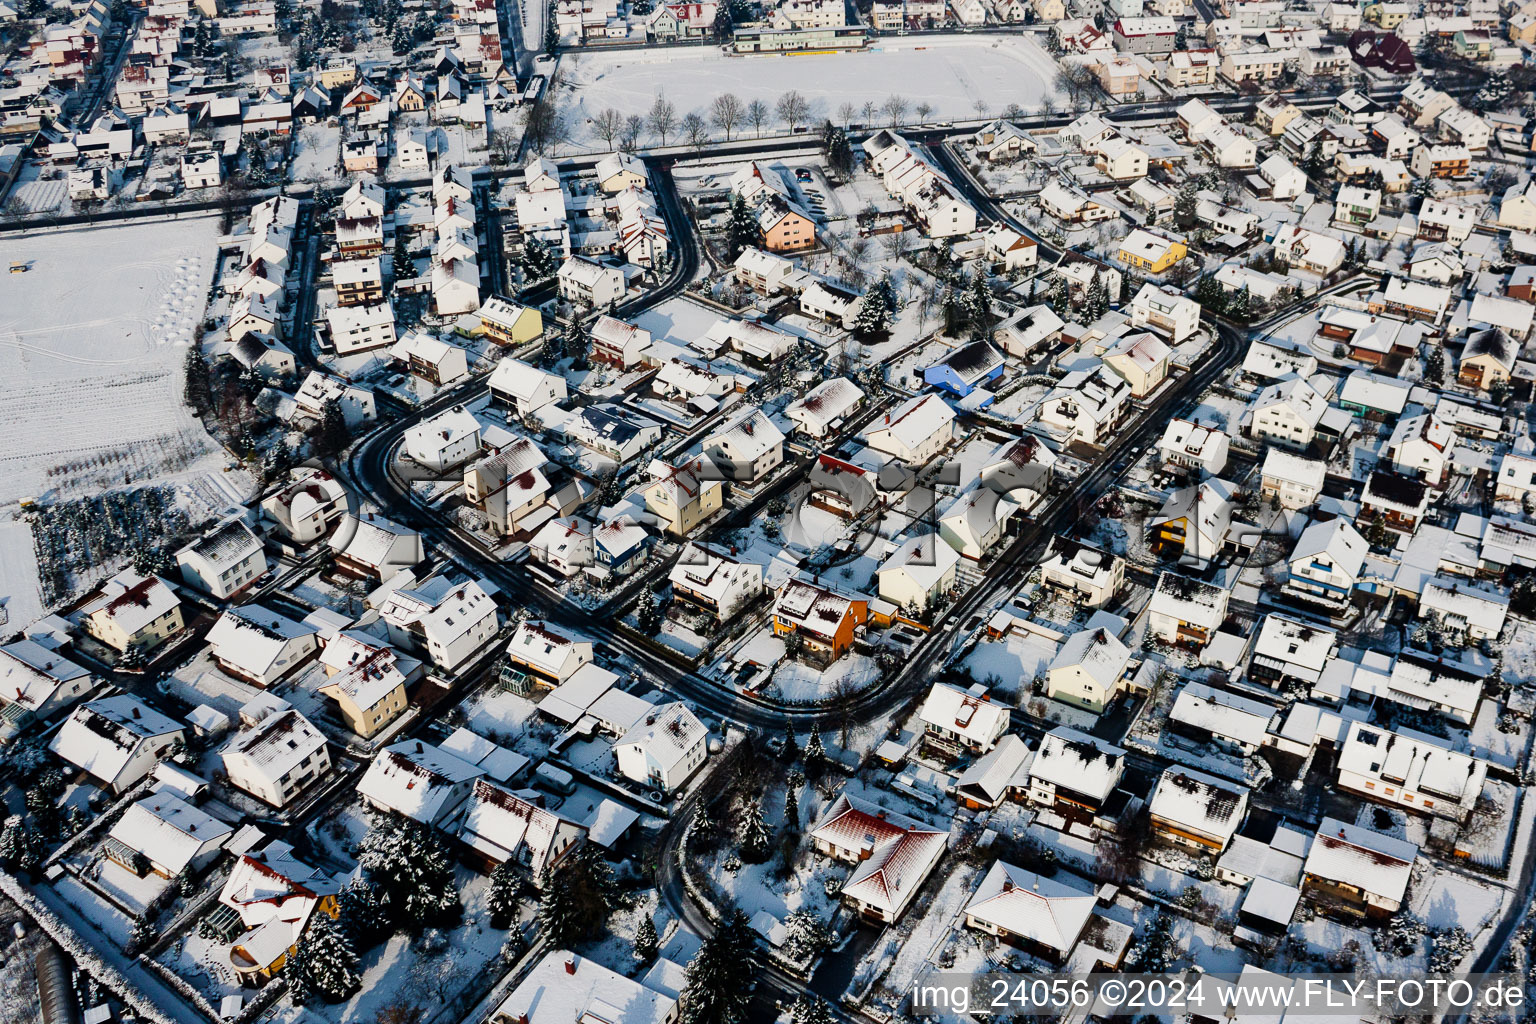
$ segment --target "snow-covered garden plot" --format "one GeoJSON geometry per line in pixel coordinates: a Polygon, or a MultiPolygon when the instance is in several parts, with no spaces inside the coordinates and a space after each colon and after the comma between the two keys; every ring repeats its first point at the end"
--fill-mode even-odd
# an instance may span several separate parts
{"type": "Polygon", "coordinates": [[[1521,717],[1506,713],[1498,702],[1486,699],[1481,701],[1470,734],[1471,752],[1476,756],[1510,768],[1516,768],[1530,741],[1529,722],[1521,717]]]}
{"type": "Polygon", "coordinates": [[[848,653],[825,669],[791,658],[780,663],[766,692],[788,703],[808,703],[830,699],[836,696],[856,693],[875,683],[880,678],[880,669],[874,658],[858,653],[848,653]]]}
{"type": "Polygon", "coordinates": [[[218,219],[210,217],[17,236],[9,243],[10,259],[30,261],[30,271],[0,276],[0,506],[28,496],[69,495],[142,479],[216,469],[213,444],[182,401],[184,353],[201,319],[214,266],[218,219]],[[70,466],[69,473],[50,475],[49,469],[70,466]]]}
{"type": "Polygon", "coordinates": [[[935,869],[935,878],[947,871],[948,876],[931,899],[924,901],[921,895],[911,904],[903,918],[887,935],[887,940],[872,947],[855,971],[853,988],[857,990],[873,982],[868,1001],[896,1008],[922,975],[939,966],[943,948],[955,939],[955,927],[976,886],[981,869],[977,866],[957,861],[947,855],[935,869]]]}
{"type": "Polygon", "coordinates": [[[1032,680],[1046,671],[1056,654],[1056,644],[1041,636],[1013,634],[999,641],[979,641],[967,655],[961,665],[973,679],[987,684],[990,692],[1007,696],[1017,703],[1027,698],[1032,680]]]}
{"type": "Polygon", "coordinates": [[[1506,896],[1504,891],[1491,883],[1483,882],[1453,871],[1440,870],[1429,885],[1420,887],[1410,898],[1411,910],[1432,929],[1463,928],[1474,938],[1494,920],[1506,896]]]}
{"type": "MultiPolygon", "coordinates": [[[[607,108],[644,116],[660,91],[683,113],[696,109],[706,114],[713,97],[729,90],[746,102],[757,99],[772,107],[781,94],[796,89],[809,101],[811,121],[834,115],[841,104],[882,104],[892,95],[932,105],[934,117],[971,118],[1014,104],[1031,110],[1055,95],[1053,59],[1030,37],[977,35],[949,38],[926,37],[920,46],[901,42],[884,43],[861,52],[745,58],[725,55],[716,47],[587,53],[562,58],[560,69],[569,84],[567,116],[575,146],[603,147],[588,120],[607,108]]],[[[737,134],[752,132],[751,125],[742,125],[737,134]]],[[[770,130],[784,131],[775,118],[770,130]]]]}

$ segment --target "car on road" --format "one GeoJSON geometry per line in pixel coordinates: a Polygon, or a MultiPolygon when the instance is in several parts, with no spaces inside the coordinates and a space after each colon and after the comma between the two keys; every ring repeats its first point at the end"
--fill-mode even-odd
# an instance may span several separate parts
{"type": "Polygon", "coordinates": [[[804,167],[795,169],[794,173],[797,181],[808,182],[813,180],[813,175],[810,169],[804,167]]]}

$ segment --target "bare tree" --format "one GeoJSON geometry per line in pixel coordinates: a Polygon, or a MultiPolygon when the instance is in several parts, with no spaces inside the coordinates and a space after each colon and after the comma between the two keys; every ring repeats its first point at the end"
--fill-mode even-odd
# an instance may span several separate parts
{"type": "Polygon", "coordinates": [[[701,148],[708,140],[708,125],[703,116],[695,110],[684,115],[680,123],[680,130],[694,148],[701,148]]]}
{"type": "Polygon", "coordinates": [[[596,114],[593,120],[593,130],[595,135],[604,141],[606,147],[611,150],[624,132],[624,115],[612,108],[606,108],[596,114]]]}
{"type": "Polygon", "coordinates": [[[731,92],[716,96],[711,106],[710,115],[713,124],[724,132],[726,141],[730,141],[732,133],[741,122],[743,115],[743,104],[739,97],[731,92]]]}
{"type": "Polygon", "coordinates": [[[919,122],[926,122],[933,112],[933,106],[925,100],[916,104],[915,111],[919,122]]]}
{"type": "Polygon", "coordinates": [[[764,127],[769,124],[772,114],[766,103],[759,99],[754,99],[748,103],[745,113],[746,121],[752,125],[758,137],[761,137],[764,127]]]}
{"type": "Polygon", "coordinates": [[[857,114],[857,107],[852,103],[846,101],[839,105],[837,112],[838,122],[845,127],[852,123],[857,114]]]}
{"type": "Polygon", "coordinates": [[[989,111],[990,106],[986,99],[978,96],[973,103],[973,108],[978,117],[986,117],[989,111]]]}
{"type": "Polygon", "coordinates": [[[776,103],[776,112],[780,120],[786,123],[792,133],[805,121],[808,115],[808,104],[804,97],[796,90],[790,90],[782,95],[776,103]]]}
{"type": "Polygon", "coordinates": [[[908,111],[908,101],[902,96],[893,94],[886,99],[881,109],[888,119],[890,126],[895,127],[903,122],[908,111]]]}
{"type": "Polygon", "coordinates": [[[1041,103],[1041,111],[1044,116],[1051,117],[1056,113],[1057,108],[1057,104],[1054,97],[1050,96],[1046,96],[1041,103]]]}
{"type": "Polygon", "coordinates": [[[493,129],[490,135],[490,143],[492,151],[499,163],[508,163],[516,152],[519,141],[519,133],[510,128],[503,127],[493,129]]]}
{"type": "Polygon", "coordinates": [[[879,105],[872,100],[867,100],[862,104],[861,111],[863,118],[863,123],[865,127],[871,127],[874,122],[875,116],[879,109],[879,105]]]}
{"type": "Polygon", "coordinates": [[[665,98],[664,94],[658,93],[646,117],[646,123],[650,130],[659,137],[663,147],[667,144],[667,137],[677,126],[676,110],[674,105],[665,98]]]}
{"type": "Polygon", "coordinates": [[[620,139],[620,148],[627,152],[632,152],[637,146],[645,126],[645,120],[639,115],[632,114],[625,119],[622,133],[620,139]]]}

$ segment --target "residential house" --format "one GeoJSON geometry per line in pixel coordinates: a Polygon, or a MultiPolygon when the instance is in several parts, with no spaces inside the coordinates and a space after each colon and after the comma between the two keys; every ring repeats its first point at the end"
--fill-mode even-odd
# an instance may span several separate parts
{"type": "Polygon", "coordinates": [[[1150,632],[1168,643],[1199,648],[1208,643],[1225,620],[1230,593],[1224,588],[1164,571],[1160,575],[1148,608],[1150,632]]]}
{"type": "Polygon", "coordinates": [[[125,654],[131,649],[147,653],[183,631],[184,623],[180,601],[166,580],[154,575],[143,576],[128,568],[104,581],[96,595],[80,607],[86,633],[114,650],[125,654]]]}
{"type": "Polygon", "coordinates": [[[839,894],[860,918],[893,924],[907,908],[946,849],[950,834],[841,793],[809,832],[817,853],[855,865],[839,894]]]}
{"type": "Polygon", "coordinates": [[[1338,613],[1348,606],[1360,579],[1368,549],[1364,539],[1346,519],[1315,521],[1303,531],[1289,558],[1290,569],[1283,590],[1291,596],[1338,613]]]}
{"type": "Polygon", "coordinates": [[[1047,674],[1047,694],[1053,699],[1076,706],[1097,714],[1104,711],[1119,691],[1130,661],[1130,651],[1115,634],[1104,626],[1080,630],[1068,636],[1050,665],[1047,674]]]}
{"type": "Polygon", "coordinates": [[[217,620],[206,636],[212,655],[223,671],[236,678],[263,689],[273,686],[309,663],[318,653],[316,630],[253,602],[227,610],[217,620]]]}
{"type": "Polygon", "coordinates": [[[326,739],[303,714],[280,700],[267,696],[250,703],[241,709],[241,731],[221,749],[221,759],[230,784],[276,808],[286,807],[303,791],[329,771],[331,762],[326,739]]]}
{"type": "Polygon", "coordinates": [[[1164,769],[1153,792],[1149,807],[1153,832],[1158,837],[1175,845],[1187,847],[1203,854],[1219,854],[1224,851],[1245,819],[1248,806],[1248,791],[1246,786],[1203,773],[1176,766],[1164,769]]]}
{"type": "Polygon", "coordinates": [[[684,786],[703,764],[708,752],[708,731],[695,714],[681,701],[656,707],[619,739],[613,747],[619,773],[628,779],[670,794],[684,786]]]}
{"type": "Polygon", "coordinates": [[[121,694],[88,702],[76,708],[64,722],[47,746],[62,761],[84,771],[101,787],[116,795],[125,793],[140,783],[160,761],[180,747],[185,741],[184,726],[156,711],[132,694],[121,694]]]}

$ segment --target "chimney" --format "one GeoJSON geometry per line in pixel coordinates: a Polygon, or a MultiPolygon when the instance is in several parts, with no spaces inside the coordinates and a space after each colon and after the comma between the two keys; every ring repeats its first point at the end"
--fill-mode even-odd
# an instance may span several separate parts
{"type": "Polygon", "coordinates": [[[138,719],[142,716],[139,707],[133,707],[131,713],[133,718],[138,719]]]}
{"type": "Polygon", "coordinates": [[[567,974],[572,975],[576,974],[576,959],[573,955],[565,961],[565,970],[567,974]]]}

